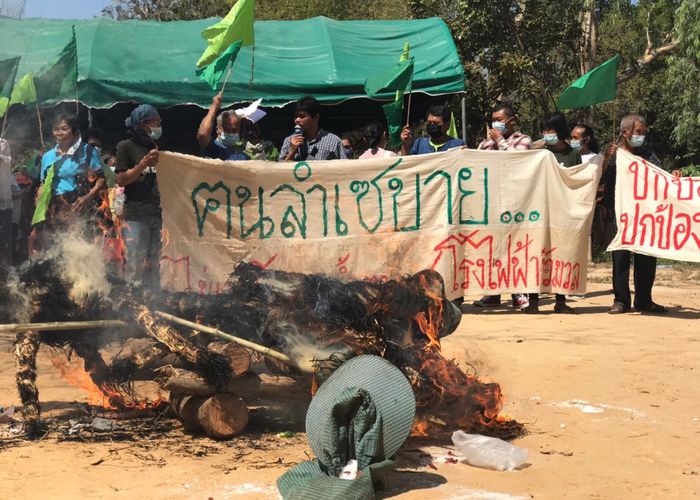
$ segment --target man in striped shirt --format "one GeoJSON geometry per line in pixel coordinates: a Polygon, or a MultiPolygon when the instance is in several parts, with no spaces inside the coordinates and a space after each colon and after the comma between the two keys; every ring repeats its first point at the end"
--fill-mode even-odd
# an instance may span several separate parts
{"type": "MultiPolygon", "coordinates": [[[[517,122],[517,118],[514,110],[512,106],[506,103],[497,103],[492,112],[492,127],[488,129],[488,137],[480,143],[477,149],[481,150],[510,151],[531,149],[532,141],[529,136],[513,129],[517,122]]],[[[501,302],[500,295],[487,295],[472,303],[478,307],[500,306],[501,302]]],[[[512,294],[512,304],[515,309],[522,309],[528,306],[529,302],[527,294],[512,294]]]]}
{"type": "Polygon", "coordinates": [[[494,108],[492,114],[492,127],[488,129],[488,137],[480,143],[477,149],[482,150],[497,150],[504,151],[527,150],[531,149],[532,143],[531,137],[513,129],[517,122],[517,117],[512,106],[506,103],[498,103],[494,108]]]}

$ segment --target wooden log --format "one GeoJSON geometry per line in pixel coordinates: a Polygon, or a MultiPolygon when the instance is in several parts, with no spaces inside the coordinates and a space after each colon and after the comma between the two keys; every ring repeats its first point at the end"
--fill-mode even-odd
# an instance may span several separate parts
{"type": "Polygon", "coordinates": [[[175,395],[183,394],[190,395],[210,395],[218,393],[225,393],[232,394],[247,400],[311,400],[311,379],[307,376],[297,379],[289,377],[280,377],[271,375],[249,373],[238,379],[230,381],[225,390],[218,390],[195,373],[185,370],[168,370],[169,377],[161,386],[175,395]]]}
{"type": "Polygon", "coordinates": [[[200,431],[202,427],[198,418],[198,411],[201,405],[207,400],[207,396],[185,396],[180,399],[177,409],[177,413],[180,420],[182,421],[184,429],[189,432],[195,432],[200,431]]]}
{"type": "Polygon", "coordinates": [[[198,414],[199,423],[207,435],[215,439],[230,439],[243,431],[248,423],[249,415],[246,404],[239,398],[230,394],[218,394],[209,398],[199,407],[198,414]]]}
{"type": "Polygon", "coordinates": [[[211,351],[216,352],[224,356],[228,361],[231,367],[234,378],[238,378],[249,372],[251,365],[251,356],[249,351],[233,343],[213,342],[206,347],[211,351]]]}

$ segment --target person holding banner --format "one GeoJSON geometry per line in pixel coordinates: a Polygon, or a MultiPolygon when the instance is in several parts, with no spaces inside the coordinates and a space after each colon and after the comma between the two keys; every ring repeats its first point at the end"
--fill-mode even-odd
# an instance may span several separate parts
{"type": "Polygon", "coordinates": [[[249,160],[249,156],[244,153],[245,145],[241,140],[240,131],[241,119],[235,111],[225,111],[219,113],[222,102],[222,95],[219,93],[213,97],[212,102],[207,113],[201,122],[197,132],[197,140],[205,156],[222,160],[249,160]],[[212,139],[212,132],[216,122],[216,139],[212,139]]]}
{"type": "Polygon", "coordinates": [[[578,124],[572,129],[569,141],[570,146],[575,150],[578,150],[581,156],[582,162],[585,162],[599,153],[599,147],[592,128],[585,124],[578,124]]]}
{"type": "Polygon", "coordinates": [[[453,148],[466,146],[465,142],[460,139],[450,137],[447,133],[450,127],[451,119],[451,113],[448,107],[443,105],[431,105],[428,110],[426,120],[426,132],[429,136],[416,139],[412,144],[411,130],[409,125],[405,126],[401,133],[401,138],[402,144],[400,152],[400,156],[425,154],[439,152],[443,152],[453,148]]]}
{"type": "MultiPolygon", "coordinates": [[[[541,131],[543,135],[544,147],[551,152],[562,167],[568,168],[582,163],[580,153],[572,147],[567,141],[570,136],[570,131],[564,115],[559,112],[556,112],[545,115],[540,124],[541,131]]],[[[554,312],[559,313],[571,314],[576,313],[574,309],[566,303],[566,296],[562,294],[556,294],[554,312]]],[[[526,313],[539,313],[539,293],[531,293],[529,296],[529,305],[521,310],[526,313]]]]}
{"type": "Polygon", "coordinates": [[[158,142],[162,133],[161,118],[156,108],[147,104],[142,104],[133,110],[126,122],[127,132],[130,138],[118,143],[116,149],[116,181],[119,186],[124,188],[125,199],[123,213],[124,225],[123,236],[127,251],[125,272],[127,281],[137,285],[145,285],[154,289],[159,288],[159,271],[162,223],[159,193],[155,168],[158,161],[158,142]]]}
{"type": "MultiPolygon", "coordinates": [[[[652,289],[655,279],[657,258],[624,250],[612,251],[612,265],[614,300],[613,304],[609,310],[609,314],[622,314],[630,311],[633,305],[636,311],[661,314],[669,311],[664,307],[652,301],[652,289]],[[632,304],[629,282],[629,275],[632,258],[634,259],[634,276],[635,298],[632,304]]],[[[615,210],[615,194],[617,166],[616,161],[616,154],[618,147],[632,154],[640,157],[656,165],[661,163],[651,150],[644,146],[647,132],[647,125],[644,117],[632,114],[624,117],[620,125],[620,139],[619,146],[615,144],[611,145],[606,156],[611,156],[603,175],[604,189],[604,203],[612,214],[615,210]]]]}
{"type": "MultiPolygon", "coordinates": [[[[529,136],[513,129],[518,121],[514,108],[507,103],[501,102],[496,104],[492,112],[492,127],[488,129],[488,136],[478,145],[477,150],[509,151],[526,150],[531,149],[532,141],[529,136]]],[[[485,295],[479,300],[474,301],[473,305],[477,307],[484,307],[499,306],[501,302],[501,295],[485,295]]],[[[511,295],[513,308],[518,309],[526,308],[530,303],[527,294],[519,293],[511,295]]]]}
{"type": "Polygon", "coordinates": [[[311,96],[306,96],[297,101],[295,113],[295,130],[293,134],[285,138],[279,156],[279,161],[299,161],[322,160],[349,159],[339,137],[320,128],[320,118],[321,106],[318,100],[311,96]]]}

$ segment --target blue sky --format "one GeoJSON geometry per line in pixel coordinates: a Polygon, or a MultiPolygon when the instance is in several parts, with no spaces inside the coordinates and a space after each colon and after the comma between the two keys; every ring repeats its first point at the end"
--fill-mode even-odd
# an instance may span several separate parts
{"type": "Polygon", "coordinates": [[[112,2],[109,0],[27,0],[24,15],[25,18],[36,17],[59,19],[90,19],[100,15],[103,8],[112,2]]]}

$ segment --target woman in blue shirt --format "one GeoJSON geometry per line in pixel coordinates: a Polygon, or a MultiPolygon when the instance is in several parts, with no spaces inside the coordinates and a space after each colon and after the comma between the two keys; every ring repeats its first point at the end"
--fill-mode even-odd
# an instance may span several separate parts
{"type": "Polygon", "coordinates": [[[78,125],[78,119],[73,115],[59,115],[53,123],[53,134],[57,145],[42,156],[40,176],[41,184],[37,198],[37,207],[34,217],[33,224],[44,222],[50,227],[67,223],[77,215],[86,212],[87,208],[105,186],[105,182],[98,150],[81,140],[78,125]]]}

